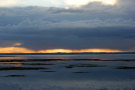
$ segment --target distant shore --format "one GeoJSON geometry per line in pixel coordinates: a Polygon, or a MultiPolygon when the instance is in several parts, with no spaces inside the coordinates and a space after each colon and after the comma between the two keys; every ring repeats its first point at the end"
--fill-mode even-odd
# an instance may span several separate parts
{"type": "Polygon", "coordinates": [[[78,55],[91,54],[135,54],[135,52],[93,52],[95,53],[91,52],[87,52],[89,53],[0,53],[0,55],[78,55]]]}

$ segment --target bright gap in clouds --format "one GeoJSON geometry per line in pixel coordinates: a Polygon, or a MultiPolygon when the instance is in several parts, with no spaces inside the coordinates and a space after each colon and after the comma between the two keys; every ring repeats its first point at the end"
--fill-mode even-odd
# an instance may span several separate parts
{"type": "Polygon", "coordinates": [[[65,0],[65,3],[69,6],[78,7],[82,7],[80,6],[86,5],[93,2],[100,2],[105,5],[115,5],[116,4],[116,0],[65,0]]]}
{"type": "Polygon", "coordinates": [[[7,7],[16,6],[18,3],[18,1],[16,0],[0,0],[0,7],[7,7]]]}
{"type": "Polygon", "coordinates": [[[72,7],[80,7],[84,5],[86,5],[93,2],[100,2],[105,5],[115,5],[116,4],[116,0],[0,0],[0,7],[5,7],[20,6],[39,6],[54,7],[64,7],[62,8],[69,7],[69,8],[72,7]]]}

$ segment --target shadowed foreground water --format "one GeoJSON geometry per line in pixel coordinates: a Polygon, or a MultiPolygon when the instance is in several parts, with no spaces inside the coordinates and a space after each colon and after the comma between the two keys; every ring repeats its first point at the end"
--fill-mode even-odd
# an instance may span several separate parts
{"type": "Polygon", "coordinates": [[[32,55],[18,56],[20,55],[14,56],[1,56],[0,59],[0,89],[3,90],[135,90],[135,54],[103,54],[105,55],[99,54],[92,54],[88,55],[32,55]]]}

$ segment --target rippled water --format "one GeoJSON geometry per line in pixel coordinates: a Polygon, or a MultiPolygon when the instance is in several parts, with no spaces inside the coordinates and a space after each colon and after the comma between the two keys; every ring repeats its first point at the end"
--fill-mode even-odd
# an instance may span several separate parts
{"type": "Polygon", "coordinates": [[[135,54],[90,54],[88,55],[26,55],[22,56],[20,55],[14,56],[16,55],[9,56],[11,55],[5,56],[0,56],[0,89],[3,90],[134,90],[135,88],[135,54]]]}

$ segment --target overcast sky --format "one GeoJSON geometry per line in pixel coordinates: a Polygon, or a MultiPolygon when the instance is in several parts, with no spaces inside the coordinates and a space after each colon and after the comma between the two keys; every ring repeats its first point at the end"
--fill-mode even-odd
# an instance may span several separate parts
{"type": "Polygon", "coordinates": [[[135,51],[135,0],[77,0],[73,1],[69,0],[0,0],[0,48],[18,47],[28,49],[35,50],[58,49],[58,48],[65,49],[90,49],[94,48],[105,49],[111,49],[122,50],[131,51],[129,50],[135,51]]]}

